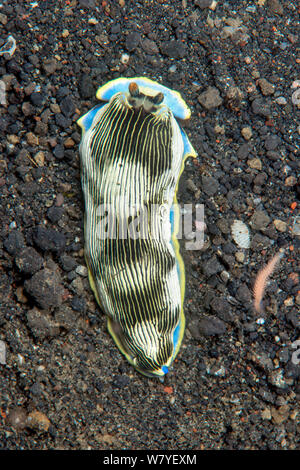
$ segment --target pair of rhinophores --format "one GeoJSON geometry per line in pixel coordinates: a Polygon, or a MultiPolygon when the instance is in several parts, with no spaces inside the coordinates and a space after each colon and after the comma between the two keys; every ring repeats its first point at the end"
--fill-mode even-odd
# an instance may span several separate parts
{"type": "Polygon", "coordinates": [[[190,111],[180,94],[147,78],[118,78],[99,88],[96,96],[102,102],[78,120],[82,130],[82,138],[80,146],[81,166],[81,179],[85,205],[85,254],[91,287],[100,306],[107,317],[108,329],[120,350],[138,371],[147,376],[164,377],[178,352],[184,332],[185,322],[183,307],[185,285],[184,264],[179,252],[179,245],[176,238],[178,215],[175,209],[177,184],[186,158],[197,155],[176,119],[184,120],[190,118],[190,111]]]}

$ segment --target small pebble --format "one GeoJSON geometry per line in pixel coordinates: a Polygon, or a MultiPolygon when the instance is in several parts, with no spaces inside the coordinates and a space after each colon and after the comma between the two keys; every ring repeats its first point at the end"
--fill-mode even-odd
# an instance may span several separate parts
{"type": "Polygon", "coordinates": [[[154,41],[147,38],[141,42],[141,46],[142,48],[146,53],[151,55],[159,53],[159,50],[157,45],[154,41]]]}
{"type": "Polygon", "coordinates": [[[31,247],[27,247],[25,248],[19,252],[15,259],[15,262],[18,268],[22,273],[27,274],[33,274],[39,270],[42,266],[43,262],[43,259],[35,249],[31,247]]]}
{"type": "Polygon", "coordinates": [[[229,272],[224,270],[224,272],[223,270],[220,274],[220,276],[222,280],[225,284],[229,281],[230,277],[230,276],[229,272]]]}
{"type": "Polygon", "coordinates": [[[221,125],[216,124],[214,128],[215,132],[215,133],[223,135],[225,134],[225,127],[224,125],[220,126],[221,125]]]}
{"type": "Polygon", "coordinates": [[[273,371],[271,371],[268,377],[268,379],[269,383],[277,388],[281,389],[285,389],[287,386],[287,384],[284,377],[284,373],[283,369],[276,369],[273,371]]]}
{"type": "Polygon", "coordinates": [[[33,410],[27,417],[27,426],[32,429],[41,432],[47,432],[51,423],[47,416],[43,413],[37,410],[33,410]]]}
{"type": "Polygon", "coordinates": [[[175,73],[177,69],[177,68],[176,64],[174,64],[169,68],[169,72],[171,73],[175,73]]]}
{"type": "Polygon", "coordinates": [[[12,144],[15,145],[18,143],[19,143],[19,137],[15,135],[8,135],[7,137],[7,141],[12,144]]]}
{"type": "Polygon", "coordinates": [[[265,101],[265,99],[260,98],[256,98],[252,103],[251,107],[254,114],[260,115],[260,116],[264,117],[268,117],[271,115],[271,111],[269,103],[265,101]]]}
{"type": "Polygon", "coordinates": [[[236,260],[240,263],[243,263],[245,259],[245,254],[242,252],[236,252],[235,255],[236,260]]]}
{"type": "Polygon", "coordinates": [[[209,336],[220,335],[224,334],[226,330],[226,326],[225,322],[220,319],[216,317],[211,315],[212,316],[207,316],[201,319],[198,324],[199,332],[205,336],[209,336]]]}
{"type": "Polygon", "coordinates": [[[247,143],[243,143],[239,148],[237,152],[237,157],[242,160],[246,159],[251,151],[251,146],[247,143]]]}
{"type": "Polygon", "coordinates": [[[212,196],[217,193],[219,186],[218,180],[213,177],[207,176],[202,176],[201,181],[202,179],[202,189],[206,195],[207,194],[208,196],[212,196]]]}
{"type": "Polygon", "coordinates": [[[244,304],[247,303],[251,303],[252,299],[252,295],[249,289],[246,284],[242,284],[237,290],[236,295],[237,300],[238,300],[244,304]]]}
{"type": "Polygon", "coordinates": [[[170,41],[166,41],[161,44],[161,50],[162,54],[172,58],[174,59],[178,59],[179,60],[184,58],[187,52],[187,47],[183,42],[176,40],[172,40],[170,41]]]}
{"type": "Polygon", "coordinates": [[[16,407],[9,411],[7,420],[8,420],[9,425],[17,430],[23,430],[26,426],[26,422],[27,414],[24,408],[20,407],[16,407]]]}
{"type": "Polygon", "coordinates": [[[271,410],[269,408],[265,408],[261,413],[261,415],[262,419],[267,420],[271,420],[272,418],[271,410]]]}
{"type": "Polygon", "coordinates": [[[78,265],[80,266],[77,266],[75,270],[77,274],[78,274],[83,277],[86,277],[88,275],[88,271],[86,267],[87,266],[78,265]]]}
{"type": "Polygon", "coordinates": [[[7,15],[6,15],[2,13],[0,13],[0,23],[5,26],[6,25],[8,20],[7,15]]]}
{"type": "Polygon", "coordinates": [[[280,1],[278,0],[267,0],[267,5],[266,5],[269,10],[273,13],[280,15],[282,15],[284,11],[283,7],[280,1]]]}
{"type": "Polygon", "coordinates": [[[68,137],[64,142],[64,147],[68,149],[73,148],[75,144],[74,140],[70,137],[68,137]]]}
{"type": "Polygon", "coordinates": [[[297,184],[297,178],[293,176],[290,176],[285,179],[285,186],[289,187],[293,187],[294,186],[297,184]]]}
{"type": "Polygon", "coordinates": [[[287,228],[287,226],[286,222],[283,221],[279,219],[277,219],[273,221],[273,223],[277,231],[278,230],[280,232],[286,232],[287,228]]]}
{"type": "Polygon", "coordinates": [[[202,268],[205,275],[209,277],[218,273],[222,271],[223,270],[223,266],[220,264],[215,256],[214,256],[211,258],[203,264],[202,268]]]}
{"type": "Polygon", "coordinates": [[[26,297],[24,293],[24,289],[23,286],[18,286],[15,291],[15,294],[17,301],[23,304],[26,304],[28,301],[28,297],[26,297]]]}
{"type": "Polygon", "coordinates": [[[210,110],[220,106],[221,105],[223,101],[220,95],[220,93],[218,89],[214,87],[210,87],[199,96],[198,95],[198,100],[199,102],[205,109],[210,110]]]}
{"type": "MultiPolygon", "coordinates": [[[[48,338],[52,338],[58,336],[60,332],[59,325],[54,321],[52,316],[45,310],[41,311],[35,307],[33,309],[28,311],[26,315],[27,325],[33,336],[37,339],[42,341],[48,338]]],[[[44,308],[48,308],[48,306],[44,304],[44,308]]]]}
{"type": "Polygon", "coordinates": [[[217,5],[217,1],[213,0],[195,0],[194,2],[196,6],[197,6],[201,9],[205,9],[208,8],[212,10],[214,10],[215,9],[217,5]]]}
{"type": "Polygon", "coordinates": [[[277,425],[279,425],[286,421],[288,419],[289,415],[289,409],[290,409],[288,405],[281,405],[278,410],[274,407],[271,408],[272,418],[273,422],[277,425]]]}
{"type": "Polygon", "coordinates": [[[56,195],[55,204],[57,207],[61,207],[62,206],[64,202],[64,198],[63,194],[59,193],[56,195]]]}
{"type": "Polygon", "coordinates": [[[31,132],[28,132],[26,135],[26,139],[28,144],[32,146],[38,146],[39,144],[39,140],[37,136],[31,132]]]}
{"type": "Polygon", "coordinates": [[[134,51],[139,45],[141,41],[141,34],[137,32],[133,31],[131,33],[130,31],[126,38],[125,45],[126,49],[130,52],[134,51]]]}
{"type": "Polygon", "coordinates": [[[226,94],[226,99],[225,99],[227,106],[231,109],[235,110],[239,109],[239,107],[243,98],[243,92],[238,87],[234,86],[231,86],[227,89],[226,94]]]}
{"type": "Polygon", "coordinates": [[[286,307],[290,307],[294,305],[294,298],[292,297],[288,297],[288,298],[284,300],[284,304],[286,307]]]}
{"type": "Polygon", "coordinates": [[[45,162],[45,155],[43,151],[39,151],[34,157],[35,162],[39,165],[37,166],[39,166],[43,167],[45,162]]]}
{"type": "Polygon", "coordinates": [[[26,290],[31,296],[35,301],[38,306],[44,309],[54,308],[58,306],[62,303],[63,287],[62,282],[60,276],[56,271],[45,268],[33,275],[30,279],[26,280],[24,285],[26,290]]]}
{"type": "Polygon", "coordinates": [[[262,169],[262,163],[260,159],[258,158],[249,159],[247,163],[250,168],[255,169],[261,171],[262,169]]]}
{"type": "Polygon", "coordinates": [[[300,217],[296,218],[292,226],[292,234],[298,236],[300,236],[300,218],[298,218],[300,217]]]}
{"type": "Polygon", "coordinates": [[[56,103],[50,103],[50,109],[53,113],[57,114],[61,112],[60,106],[56,103]]]}
{"type": "Polygon", "coordinates": [[[258,80],[258,84],[264,96],[268,96],[274,94],[275,88],[275,86],[263,78],[262,78],[258,80]]]}
{"type": "Polygon", "coordinates": [[[58,64],[56,59],[51,57],[49,58],[45,58],[43,61],[43,68],[47,75],[52,75],[57,70],[58,64]]]}
{"type": "Polygon", "coordinates": [[[279,97],[275,99],[275,102],[280,105],[282,105],[282,106],[287,104],[287,102],[286,98],[282,97],[279,97]]]}
{"type": "Polygon", "coordinates": [[[61,219],[64,213],[64,209],[55,205],[52,205],[52,201],[50,201],[51,203],[51,205],[48,211],[47,212],[47,216],[50,221],[55,224],[61,219]]]}
{"type": "Polygon", "coordinates": [[[259,211],[255,211],[251,218],[251,220],[250,222],[254,230],[260,230],[265,229],[268,225],[270,221],[270,218],[266,212],[257,210],[259,211]]]}
{"type": "Polygon", "coordinates": [[[270,135],[266,137],[265,142],[265,147],[267,151],[272,151],[276,150],[278,146],[279,146],[281,141],[279,137],[276,135],[270,135]]]}
{"type": "Polygon", "coordinates": [[[247,127],[242,128],[241,133],[245,140],[250,140],[253,134],[251,127],[247,126],[247,127]]]}
{"type": "Polygon", "coordinates": [[[23,234],[19,231],[17,230],[13,230],[4,241],[4,247],[11,255],[15,255],[25,246],[25,242],[23,234]]]}
{"type": "Polygon", "coordinates": [[[64,251],[66,243],[66,238],[63,233],[53,229],[44,227],[42,226],[38,226],[33,229],[33,240],[37,247],[43,251],[47,252],[48,251],[55,253],[60,253],[64,251]]]}

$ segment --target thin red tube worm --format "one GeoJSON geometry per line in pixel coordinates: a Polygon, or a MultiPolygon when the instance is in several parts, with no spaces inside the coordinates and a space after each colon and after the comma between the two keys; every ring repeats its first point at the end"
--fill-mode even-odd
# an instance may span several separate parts
{"type": "Polygon", "coordinates": [[[253,289],[254,302],[254,308],[257,313],[262,313],[263,309],[262,302],[268,279],[272,274],[276,266],[285,253],[283,252],[279,252],[268,262],[266,266],[261,269],[258,273],[255,281],[253,289]]]}

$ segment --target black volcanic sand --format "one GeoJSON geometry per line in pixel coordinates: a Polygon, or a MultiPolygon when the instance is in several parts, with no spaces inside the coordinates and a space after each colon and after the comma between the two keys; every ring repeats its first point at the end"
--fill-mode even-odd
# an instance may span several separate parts
{"type": "Polygon", "coordinates": [[[208,8],[209,1],[151,1],[111,0],[1,1],[0,14],[0,48],[11,34],[18,45],[13,55],[0,55],[1,104],[0,109],[0,192],[1,196],[0,267],[1,306],[0,319],[0,345],[6,347],[6,363],[0,365],[0,448],[9,449],[299,449],[300,364],[294,345],[299,336],[299,179],[299,107],[297,103],[299,56],[297,0],[226,1],[208,8]],[[183,125],[199,156],[188,160],[180,182],[178,197],[180,203],[205,204],[205,243],[201,250],[187,250],[183,239],[181,251],[185,261],[187,279],[185,306],[187,327],[180,353],[164,382],[140,376],[119,352],[107,331],[105,317],[100,311],[89,286],[83,252],[83,206],[78,149],[81,135],[75,120],[98,102],[95,97],[97,87],[119,76],[146,76],[180,92],[193,111],[191,120],[183,125]],[[270,279],[264,299],[265,311],[258,316],[253,310],[252,290],[257,271],[284,246],[286,254],[270,279]],[[246,223],[252,236],[250,249],[239,248],[232,238],[231,227],[235,219],[246,223]]]}

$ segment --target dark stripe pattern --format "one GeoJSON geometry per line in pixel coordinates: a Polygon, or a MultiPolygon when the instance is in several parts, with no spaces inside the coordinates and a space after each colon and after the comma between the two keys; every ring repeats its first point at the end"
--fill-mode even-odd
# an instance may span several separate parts
{"type": "Polygon", "coordinates": [[[180,320],[181,299],[176,257],[171,243],[170,234],[166,236],[164,232],[169,226],[169,212],[181,166],[181,155],[174,155],[174,117],[168,109],[158,115],[144,112],[143,108],[136,110],[127,106],[121,94],[117,94],[99,113],[99,118],[86,136],[81,148],[82,172],[82,184],[85,200],[85,249],[88,266],[94,282],[98,298],[104,311],[112,320],[111,325],[119,325],[114,331],[119,344],[139,370],[155,374],[164,364],[169,363],[173,353],[173,333],[180,320]],[[128,238],[120,237],[121,229],[132,225],[134,234],[145,233],[143,238],[137,236],[128,238]],[[111,238],[106,237],[107,231],[111,238]]]}

